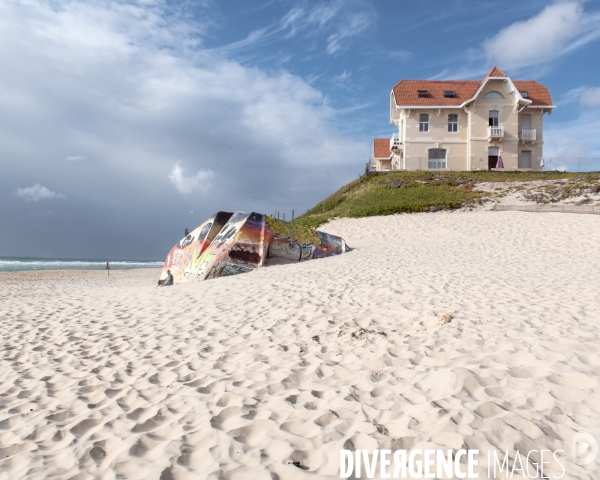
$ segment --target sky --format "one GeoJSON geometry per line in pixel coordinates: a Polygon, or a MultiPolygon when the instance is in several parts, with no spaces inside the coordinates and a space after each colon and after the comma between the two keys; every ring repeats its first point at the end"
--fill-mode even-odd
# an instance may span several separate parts
{"type": "Polygon", "coordinates": [[[182,236],[218,210],[301,213],[364,172],[373,137],[389,137],[389,93],[401,79],[480,79],[496,64],[513,79],[534,79],[549,87],[556,110],[545,118],[544,157],[600,158],[600,2],[519,0],[390,1],[346,0],[309,1],[159,0],[2,0],[0,10],[0,256],[14,256],[161,260],[182,236]]]}

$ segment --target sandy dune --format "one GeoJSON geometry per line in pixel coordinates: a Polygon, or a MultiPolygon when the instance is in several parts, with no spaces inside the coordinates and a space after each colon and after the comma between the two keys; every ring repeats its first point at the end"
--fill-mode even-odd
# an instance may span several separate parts
{"type": "MultiPolygon", "coordinates": [[[[600,439],[600,274],[600,218],[593,215],[543,214],[474,211],[335,220],[323,230],[343,236],[354,250],[340,257],[261,269],[244,275],[172,287],[154,288],[158,270],[87,272],[0,273],[0,322],[3,344],[0,360],[0,478],[272,479],[337,478],[340,449],[476,448],[486,450],[564,450],[565,479],[597,479],[600,460],[578,467],[569,456],[572,433],[583,429],[600,439]],[[454,317],[450,323],[439,324],[444,313],[454,317]]],[[[556,461],[545,472],[549,477],[562,473],[556,461]]],[[[484,461],[479,476],[487,479],[484,461]]]]}

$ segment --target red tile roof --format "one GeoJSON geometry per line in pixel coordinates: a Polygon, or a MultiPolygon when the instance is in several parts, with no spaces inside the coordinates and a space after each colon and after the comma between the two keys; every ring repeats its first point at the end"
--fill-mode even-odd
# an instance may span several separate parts
{"type": "Polygon", "coordinates": [[[397,105],[410,106],[443,106],[460,105],[464,102],[473,97],[481,83],[480,81],[439,81],[417,80],[402,80],[393,89],[397,105]],[[456,96],[452,98],[444,98],[443,90],[453,90],[456,96]],[[417,90],[429,90],[429,96],[424,98],[418,97],[417,90]]]}
{"type": "Polygon", "coordinates": [[[531,105],[549,106],[553,105],[548,88],[533,80],[515,80],[513,83],[519,92],[526,91],[528,94],[528,99],[532,101],[531,105]]]}
{"type": "Polygon", "coordinates": [[[393,153],[390,150],[390,138],[375,138],[373,141],[373,158],[382,158],[389,159],[393,153]]]}
{"type": "Polygon", "coordinates": [[[486,78],[489,77],[507,77],[507,75],[501,70],[496,66],[494,66],[486,76],[486,78]]]}
{"type": "MultiPolygon", "coordinates": [[[[482,81],[476,80],[403,80],[393,87],[393,91],[397,106],[459,106],[474,96],[477,90],[489,76],[503,77],[507,75],[495,66],[482,81]],[[456,93],[453,98],[444,98],[444,90],[452,90],[456,93]],[[417,90],[429,90],[429,97],[419,97],[417,90]]],[[[514,85],[520,91],[526,90],[532,103],[531,105],[552,106],[552,101],[548,89],[534,80],[521,81],[515,80],[514,85]]]]}

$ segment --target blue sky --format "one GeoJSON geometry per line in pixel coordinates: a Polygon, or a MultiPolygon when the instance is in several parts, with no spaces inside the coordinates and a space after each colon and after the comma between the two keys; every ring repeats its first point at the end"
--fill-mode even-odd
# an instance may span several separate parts
{"type": "Polygon", "coordinates": [[[514,79],[535,79],[549,87],[557,110],[545,120],[545,157],[600,157],[600,66],[600,2],[484,1],[294,1],[245,2],[231,1],[120,1],[10,0],[0,3],[0,137],[0,224],[0,255],[161,259],[187,226],[191,228],[217,210],[302,212],[363,171],[373,137],[390,135],[388,105],[390,88],[401,79],[481,78],[495,64],[514,79]]]}

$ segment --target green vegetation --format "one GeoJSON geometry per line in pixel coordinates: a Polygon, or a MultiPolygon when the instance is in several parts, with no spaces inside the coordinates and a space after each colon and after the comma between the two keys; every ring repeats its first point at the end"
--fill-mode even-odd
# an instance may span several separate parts
{"type": "MultiPolygon", "coordinates": [[[[600,173],[542,172],[503,172],[487,171],[465,172],[404,171],[388,173],[373,172],[354,181],[343,187],[296,219],[295,223],[314,228],[334,217],[359,217],[430,211],[431,207],[438,209],[454,209],[479,203],[487,197],[502,196],[503,192],[492,193],[473,190],[476,183],[487,182],[525,182],[537,180],[566,180],[571,184],[588,184],[600,181],[600,173]]],[[[522,189],[522,186],[515,185],[514,189],[522,189]]]]}
{"type": "Polygon", "coordinates": [[[279,221],[270,216],[266,216],[266,221],[268,228],[274,233],[279,235],[284,238],[294,240],[301,244],[311,244],[320,245],[321,241],[317,234],[306,225],[288,222],[279,221]]]}

